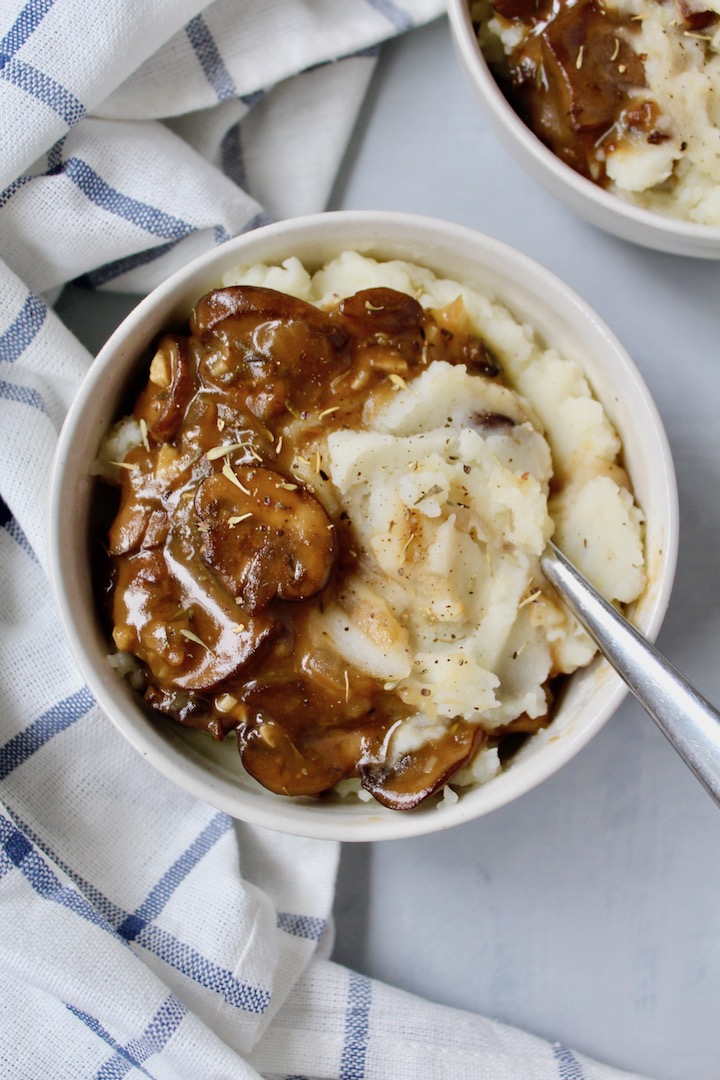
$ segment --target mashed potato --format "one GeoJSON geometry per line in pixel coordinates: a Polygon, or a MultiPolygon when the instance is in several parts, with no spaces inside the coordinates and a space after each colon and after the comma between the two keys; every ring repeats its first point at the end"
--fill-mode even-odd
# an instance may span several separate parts
{"type": "MultiPolygon", "coordinates": [[[[446,309],[461,299],[463,318],[492,348],[512,389],[478,379],[461,366],[434,363],[409,385],[397,385],[391,401],[365,410],[362,431],[335,431],[326,441],[333,495],[325,500],[332,514],[340,505],[350,514],[363,554],[360,573],[348,580],[339,598],[318,618],[324,632],[347,661],[386,683],[417,711],[392,737],[396,757],[434,736],[459,716],[493,730],[520,718],[542,718],[548,710],[547,683],[553,675],[572,672],[593,658],[595,646],[544,581],[539,560],[550,535],[608,599],[628,604],[644,590],[643,518],[620,463],[621,442],[577,364],[545,346],[500,303],[458,283],[439,279],[426,269],[401,261],[383,263],[347,252],[312,275],[296,260],[226,276],[225,283],[263,284],[326,308],[363,287],[387,286],[417,298],[425,308],[446,309]],[[508,418],[505,425],[482,419],[494,416],[508,418]]],[[[487,750],[455,780],[473,782],[486,771],[497,750],[487,750]]]]}
{"type": "MultiPolygon", "coordinates": [[[[266,764],[272,752],[307,753],[292,790],[284,778],[272,790],[314,794],[338,783],[322,774],[324,753],[344,762],[337,792],[357,794],[359,781],[379,800],[400,808],[420,800],[402,787],[411,772],[436,774],[425,795],[449,782],[456,789],[487,780],[500,769],[498,746],[506,732],[533,732],[549,720],[552,680],[590,662],[595,647],[543,578],[539,561],[551,535],[610,601],[629,604],[645,589],[643,518],[621,463],[621,442],[577,364],[548,347],[495,299],[408,262],[384,262],[348,251],[312,274],[294,257],[279,266],[256,266],[227,275],[224,286],[258,286],[328,311],[366,289],[392,289],[432,313],[438,339],[483,343],[494,369],[489,375],[433,349],[428,336],[406,378],[397,373],[395,344],[382,334],[362,338],[361,356],[339,377],[359,381],[329,408],[324,399],[301,410],[263,396],[232,370],[232,348],[254,365],[269,331],[266,321],[233,346],[231,330],[186,351],[177,338],[157,353],[160,370],[172,349],[178,363],[206,347],[207,372],[171,439],[143,418],[148,399],[108,435],[98,471],[125,486],[110,545],[121,564],[118,576],[136,594],[116,600],[115,642],[148,662],[157,681],[152,706],[220,736],[235,729],[262,782],[275,783],[266,764]],[[317,569],[317,584],[282,609],[298,613],[294,631],[295,669],[282,640],[271,658],[268,688],[261,688],[263,667],[239,668],[222,642],[238,640],[254,625],[260,643],[274,640],[272,592],[258,601],[267,581],[246,589],[247,549],[263,507],[254,485],[263,482],[267,506],[282,488],[295,510],[273,511],[287,534],[301,513],[316,530],[308,552],[323,538],[329,568],[331,534],[337,536],[341,557],[334,578],[317,569]],[[288,693],[305,679],[297,708],[306,709],[316,687],[319,713],[328,702],[338,728],[318,720],[318,732],[297,731],[288,693]],[[244,404],[245,385],[257,395],[253,409],[238,423],[222,402],[225,384],[244,404]],[[383,712],[377,695],[394,703],[368,761],[368,716],[383,712]],[[159,604],[157,617],[138,630],[133,612],[159,604]],[[215,695],[212,722],[198,721],[209,695],[215,695]],[[447,769],[435,760],[449,749],[455,755],[447,769]],[[322,777],[307,780],[311,756],[322,777]]],[[[382,309],[365,299],[362,318],[382,309]]]]}

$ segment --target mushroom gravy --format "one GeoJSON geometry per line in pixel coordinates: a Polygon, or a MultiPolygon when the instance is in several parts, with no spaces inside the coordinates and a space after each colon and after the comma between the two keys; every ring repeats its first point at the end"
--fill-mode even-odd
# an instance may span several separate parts
{"type": "Polygon", "coordinates": [[[717,151],[720,124],[715,101],[720,90],[720,16],[717,1],[695,0],[467,0],[480,45],[506,97],[530,129],[563,161],[588,179],[641,206],[707,224],[720,224],[718,196],[720,173],[717,151]]]}
{"type": "Polygon", "coordinates": [[[302,267],[254,268],[237,284],[211,292],[198,302],[184,331],[161,338],[131,416],[119,421],[102,446],[98,471],[118,489],[107,541],[110,566],[104,583],[118,671],[135,664],[130,679],[149,710],[222,739],[234,731],[245,770],[267,788],[284,795],[362,794],[395,809],[409,809],[441,790],[484,782],[500,767],[499,750],[549,722],[552,680],[590,661],[595,648],[541,577],[539,558],[553,529],[609,598],[629,602],[643,589],[642,520],[618,461],[619,441],[575,363],[539,346],[532,333],[497,302],[409,263],[384,264],[347,252],[311,278],[302,267]]]}
{"type": "MultiPolygon", "coordinates": [[[[330,649],[314,629],[313,616],[338,595],[359,557],[352,522],[339,506],[330,514],[315,490],[330,488],[322,446],[330,432],[361,428],[363,412],[386,399],[437,360],[466,365],[478,379],[499,380],[498,364],[478,336],[448,329],[447,319],[424,310],[414,298],[385,288],[363,290],[326,313],[305,302],[266,288],[238,285],[209,293],[195,306],[187,335],[171,334],[161,340],[133,412],[143,439],[122,461],[119,508],[108,534],[113,564],[112,615],[114,645],[142,661],[146,675],[145,704],[186,725],[206,729],[219,740],[235,730],[244,767],[271,791],[292,795],[317,795],[353,775],[380,801],[398,809],[414,805],[443,784],[488,738],[480,725],[459,719],[442,736],[391,765],[386,758],[389,731],[413,711],[379,681],[364,674],[330,649]],[[312,483],[300,478],[298,468],[310,469],[312,483]]],[[[479,423],[513,425],[506,416],[477,418],[479,423]]],[[[514,726],[535,730],[544,719],[514,726]]]]}

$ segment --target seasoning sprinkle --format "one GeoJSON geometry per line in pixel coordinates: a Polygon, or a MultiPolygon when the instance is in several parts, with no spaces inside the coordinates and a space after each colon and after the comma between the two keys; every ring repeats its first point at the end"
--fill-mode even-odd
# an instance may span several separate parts
{"type": "Polygon", "coordinates": [[[318,418],[321,419],[329,415],[334,413],[339,410],[340,406],[335,406],[324,409],[320,412],[318,418]]]}
{"type": "Polygon", "coordinates": [[[141,418],[139,422],[140,432],[141,430],[141,436],[144,448],[148,451],[150,450],[149,440],[148,439],[148,431],[147,424],[144,418],[141,418]]]}
{"type": "Polygon", "coordinates": [[[580,45],[580,47],[577,56],[575,65],[577,70],[578,70],[582,67],[584,51],[584,45],[580,45]]]}
{"type": "Polygon", "coordinates": [[[249,496],[251,494],[249,490],[244,487],[239,480],[229,463],[227,462],[223,465],[222,474],[236,486],[245,494],[249,496]]]}
{"type": "Polygon", "coordinates": [[[290,491],[298,489],[298,484],[290,483],[283,481],[275,484],[276,488],[290,491]]]}
{"type": "Polygon", "coordinates": [[[417,505],[426,499],[437,494],[442,492],[442,486],[437,484],[429,489],[416,500],[413,505],[417,505]]]}
{"type": "Polygon", "coordinates": [[[209,652],[212,652],[209,646],[197,635],[192,631],[185,628],[180,628],[180,634],[187,639],[201,646],[209,652]]]}
{"type": "Polygon", "coordinates": [[[393,384],[397,389],[403,389],[407,390],[408,386],[405,380],[399,374],[395,373],[391,373],[388,377],[393,384]]]}
{"type": "Polygon", "coordinates": [[[345,700],[347,704],[349,701],[349,678],[347,669],[344,670],[345,694],[345,700]]]}
{"type": "Polygon", "coordinates": [[[232,516],[228,518],[228,523],[231,528],[245,520],[253,516],[252,512],[248,512],[241,515],[232,516]]]}
{"type": "Polygon", "coordinates": [[[404,560],[407,550],[410,545],[415,538],[415,533],[411,532],[401,551],[401,559],[404,560]]]}
{"type": "Polygon", "coordinates": [[[620,42],[617,36],[614,40],[615,44],[614,45],[614,49],[613,53],[611,57],[611,62],[614,62],[617,58],[620,48],[620,42]]]}
{"type": "Polygon", "coordinates": [[[225,444],[214,447],[207,451],[206,457],[209,461],[213,461],[239,450],[247,448],[245,443],[233,443],[231,444],[225,444]]]}
{"type": "Polygon", "coordinates": [[[116,461],[110,461],[109,464],[124,469],[128,471],[138,471],[140,466],[135,463],[131,463],[116,461]]]}

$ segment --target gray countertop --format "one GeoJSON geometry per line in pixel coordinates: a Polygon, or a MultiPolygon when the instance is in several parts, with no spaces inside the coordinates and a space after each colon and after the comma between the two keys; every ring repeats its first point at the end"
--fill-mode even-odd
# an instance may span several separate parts
{"type": "MultiPolygon", "coordinates": [[[[337,893],[335,959],[362,972],[439,1003],[476,1011],[565,1044],[610,1064],[663,1080],[718,1080],[720,1070],[720,813],[636,702],[628,699],[595,740],[558,774],[513,804],[477,821],[427,838],[344,847],[337,893]]],[[[716,538],[720,524],[720,354],[720,263],[667,256],[631,246],[587,225],[532,182],[508,156],[485,123],[455,62],[447,21],[440,20],[393,43],[384,51],[332,197],[331,209],[399,209],[440,217],[474,227],[515,246],[566,280],[598,311],[633,356],[657,403],[674,452],[681,507],[680,555],[675,589],[658,645],[710,699],[720,703],[720,560],[716,538]]],[[[60,300],[59,311],[95,351],[131,305],[127,297],[96,295],[89,304],[71,287],[60,300]]]]}

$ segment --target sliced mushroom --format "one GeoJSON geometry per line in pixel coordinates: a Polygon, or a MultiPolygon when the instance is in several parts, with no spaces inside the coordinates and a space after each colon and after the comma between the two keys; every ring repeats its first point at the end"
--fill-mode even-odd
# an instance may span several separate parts
{"type": "Polygon", "coordinates": [[[355,774],[366,743],[380,747],[386,722],[374,713],[371,702],[367,700],[364,715],[348,715],[344,690],[338,695],[337,688],[320,686],[315,679],[298,671],[294,677],[251,687],[242,695],[248,709],[247,721],[238,728],[238,744],[244,767],[264,786],[277,793],[291,795],[315,795],[327,791],[344,778],[355,774]]]}
{"type": "Polygon", "coordinates": [[[457,721],[453,725],[445,738],[438,742],[431,742],[416,751],[403,755],[396,763],[368,763],[360,766],[361,785],[380,803],[392,809],[403,810],[411,809],[441,789],[463,765],[467,763],[487,739],[487,735],[478,726],[457,721]]]}
{"type": "Polygon", "coordinates": [[[300,410],[314,406],[326,395],[329,379],[347,368],[347,359],[344,355],[349,339],[348,333],[325,313],[311,304],[270,289],[248,286],[235,286],[209,293],[199,301],[191,317],[191,331],[203,344],[206,354],[201,370],[201,379],[211,385],[225,387],[240,381],[246,388],[248,406],[255,415],[267,419],[289,406],[300,410]]]}
{"type": "Polygon", "coordinates": [[[251,722],[238,729],[238,744],[243,766],[263,786],[278,794],[297,796],[311,796],[323,793],[354,772],[358,754],[361,748],[361,736],[357,731],[337,728],[308,730],[309,738],[295,740],[283,726],[265,713],[258,713],[251,722]]]}
{"type": "Polygon", "coordinates": [[[190,325],[192,333],[205,339],[209,333],[218,329],[221,323],[248,318],[258,321],[274,320],[305,323],[314,330],[326,336],[335,349],[343,349],[347,343],[347,334],[337,327],[322,310],[300,299],[269,288],[243,285],[212,291],[202,297],[191,314],[190,325]]]}
{"type": "Polygon", "coordinates": [[[544,61],[551,86],[556,95],[558,111],[574,133],[607,128],[615,122],[618,108],[624,104],[628,90],[646,85],[643,63],[631,46],[617,36],[617,28],[613,20],[605,17],[595,0],[583,0],[579,3],[560,11],[541,33],[544,61]],[[583,44],[582,64],[578,65],[577,55],[583,44]]]}
{"type": "Polygon", "coordinates": [[[251,665],[263,648],[279,631],[278,625],[266,617],[251,618],[240,608],[211,591],[212,582],[205,582],[206,590],[188,588],[188,582],[179,580],[165,552],[158,548],[133,555],[119,562],[113,612],[114,622],[113,636],[119,649],[132,652],[147,664],[161,687],[191,690],[206,690],[214,688],[251,665]]]}
{"type": "Polygon", "coordinates": [[[137,401],[134,414],[136,419],[145,421],[148,432],[158,443],[169,441],[178,431],[188,406],[198,387],[195,369],[189,350],[186,338],[168,335],[161,340],[150,366],[149,381],[137,401]]]}
{"type": "Polygon", "coordinates": [[[380,334],[392,339],[402,336],[421,338],[424,316],[423,307],[413,297],[390,288],[381,287],[363,290],[341,301],[338,307],[339,313],[352,324],[353,336],[361,341],[363,337],[370,338],[380,334]]]}
{"type": "Polygon", "coordinates": [[[259,612],[274,598],[289,601],[305,600],[322,590],[328,583],[336,557],[335,530],[322,505],[308,490],[273,470],[261,467],[239,466],[233,469],[227,465],[224,470],[203,481],[196,492],[195,509],[201,532],[202,557],[250,613],[259,612]]]}

